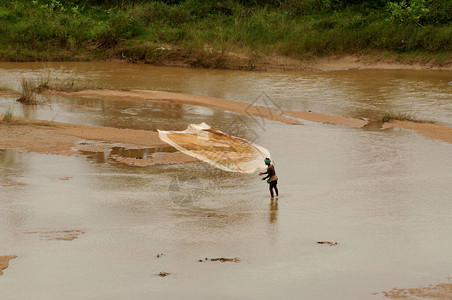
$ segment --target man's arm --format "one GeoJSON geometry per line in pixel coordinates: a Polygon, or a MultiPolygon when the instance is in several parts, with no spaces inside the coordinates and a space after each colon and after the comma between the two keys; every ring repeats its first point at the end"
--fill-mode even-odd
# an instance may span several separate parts
{"type": "Polygon", "coordinates": [[[267,167],[267,171],[259,173],[259,175],[269,174],[268,173],[269,171],[269,167],[267,167]]]}

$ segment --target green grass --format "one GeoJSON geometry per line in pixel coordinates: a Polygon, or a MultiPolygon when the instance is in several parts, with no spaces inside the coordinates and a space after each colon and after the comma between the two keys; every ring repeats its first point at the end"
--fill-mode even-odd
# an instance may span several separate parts
{"type": "Polygon", "coordinates": [[[114,2],[123,5],[103,6],[74,4],[90,1],[50,0],[29,1],[14,0],[0,3],[0,60],[13,61],[82,60],[118,58],[128,61],[158,64],[173,60],[184,60],[188,65],[207,67],[227,67],[230,52],[243,51],[260,55],[282,55],[301,59],[316,56],[355,54],[391,53],[395,58],[435,62],[440,64],[449,63],[452,46],[452,27],[448,13],[450,4],[440,4],[436,14],[422,20],[422,26],[413,23],[391,22],[387,20],[390,15],[384,6],[372,7],[369,1],[358,1],[361,5],[345,5],[346,1],[307,0],[263,1],[261,5],[245,5],[246,1],[203,1],[197,0],[175,1],[139,1],[132,5],[125,1],[114,2]]]}

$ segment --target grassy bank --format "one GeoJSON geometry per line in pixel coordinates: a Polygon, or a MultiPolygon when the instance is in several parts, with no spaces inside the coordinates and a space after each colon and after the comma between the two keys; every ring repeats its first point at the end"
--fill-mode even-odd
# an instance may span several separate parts
{"type": "Polygon", "coordinates": [[[18,0],[8,1],[0,0],[0,60],[11,61],[122,59],[132,62],[143,62],[155,64],[169,64],[173,61],[183,62],[191,66],[227,68],[234,64],[252,70],[263,56],[278,55],[298,59],[335,55],[373,55],[443,64],[451,62],[452,36],[452,1],[426,0],[390,1],[384,0],[374,1],[346,0],[229,1],[173,0],[164,1],[40,0],[32,1],[18,0]]]}

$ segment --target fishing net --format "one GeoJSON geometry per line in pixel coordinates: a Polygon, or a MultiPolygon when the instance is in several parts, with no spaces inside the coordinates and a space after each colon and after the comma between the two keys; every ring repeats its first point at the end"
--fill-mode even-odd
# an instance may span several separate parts
{"type": "Polygon", "coordinates": [[[191,124],[185,131],[162,131],[158,130],[160,139],[184,153],[223,170],[231,172],[252,173],[258,170],[266,169],[266,167],[263,161],[265,157],[270,157],[269,151],[242,138],[230,136],[220,131],[214,129],[205,123],[199,124],[191,124]]]}

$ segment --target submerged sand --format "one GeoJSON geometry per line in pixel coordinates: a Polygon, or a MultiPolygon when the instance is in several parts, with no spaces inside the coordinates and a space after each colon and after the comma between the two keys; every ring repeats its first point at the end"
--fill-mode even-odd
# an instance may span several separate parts
{"type": "Polygon", "coordinates": [[[407,121],[402,121],[394,120],[383,124],[383,128],[391,128],[395,127],[413,130],[418,134],[426,138],[435,140],[439,140],[445,142],[452,143],[452,128],[441,125],[440,124],[426,123],[407,121]]]}
{"type": "Polygon", "coordinates": [[[18,256],[13,255],[11,256],[0,256],[0,275],[2,275],[4,270],[7,268],[8,268],[9,262],[9,260],[11,260],[17,257],[18,256]]]}
{"type": "Polygon", "coordinates": [[[302,124],[301,119],[309,121],[335,124],[340,125],[346,125],[354,127],[361,127],[368,123],[365,120],[333,115],[318,113],[299,111],[282,110],[275,106],[271,107],[264,107],[243,102],[212,97],[206,96],[177,93],[158,91],[140,90],[136,89],[126,90],[96,89],[87,89],[71,92],[50,90],[45,93],[64,95],[78,97],[93,98],[107,100],[144,101],[161,102],[183,104],[201,106],[219,110],[232,112],[253,117],[282,122],[287,124],[298,125],[302,124]]]}
{"type": "MultiPolygon", "coordinates": [[[[220,110],[234,112],[243,115],[247,115],[253,117],[263,118],[269,120],[282,122],[287,124],[298,125],[302,124],[301,120],[313,122],[350,126],[356,128],[361,128],[367,124],[368,120],[337,115],[332,115],[309,111],[303,111],[281,110],[276,107],[265,107],[237,101],[198,95],[165,92],[159,91],[137,90],[86,89],[74,92],[55,91],[51,90],[46,93],[110,100],[146,101],[175,103],[202,106],[220,110]]],[[[406,121],[391,121],[383,125],[383,128],[399,127],[413,130],[417,133],[427,138],[452,143],[452,129],[443,125],[438,124],[422,123],[406,121]]]]}

